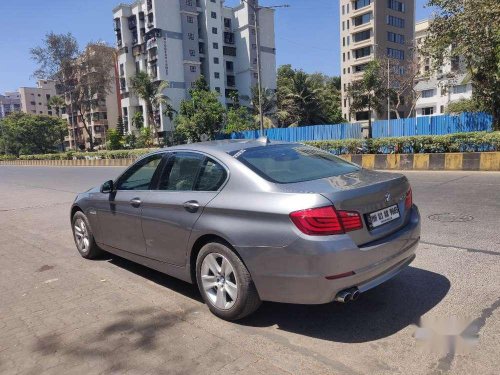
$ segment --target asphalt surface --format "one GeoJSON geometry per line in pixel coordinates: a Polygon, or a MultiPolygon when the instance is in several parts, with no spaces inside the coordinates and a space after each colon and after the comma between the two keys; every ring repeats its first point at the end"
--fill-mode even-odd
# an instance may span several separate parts
{"type": "Polygon", "coordinates": [[[256,314],[239,323],[228,323],[211,316],[194,287],[114,256],[90,262],[79,257],[72,239],[68,211],[75,194],[117,176],[123,168],[0,167],[0,373],[61,374],[76,373],[233,374],[376,374],[389,373],[412,374],[497,374],[500,366],[500,200],[500,173],[464,172],[407,172],[423,218],[422,239],[415,262],[394,279],[362,295],[356,303],[307,306],[265,303],[256,314]],[[434,320],[441,323],[439,329],[430,324],[434,320]],[[431,350],[429,336],[436,345],[431,350]]]}

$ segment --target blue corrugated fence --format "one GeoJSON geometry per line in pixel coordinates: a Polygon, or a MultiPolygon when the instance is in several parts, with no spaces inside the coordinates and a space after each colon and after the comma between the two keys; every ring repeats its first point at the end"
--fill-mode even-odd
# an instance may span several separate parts
{"type": "MultiPolygon", "coordinates": [[[[424,135],[442,135],[454,133],[478,131],[491,131],[493,122],[492,116],[484,113],[463,113],[459,115],[448,115],[428,116],[413,118],[375,121],[372,125],[372,133],[374,138],[424,135]]],[[[276,140],[294,142],[339,139],[362,138],[362,126],[358,123],[343,123],[345,124],[323,125],[307,126],[288,128],[277,128],[265,129],[265,134],[272,140],[276,140]]],[[[230,134],[230,139],[254,139],[259,137],[259,130],[248,130],[230,134]]]]}

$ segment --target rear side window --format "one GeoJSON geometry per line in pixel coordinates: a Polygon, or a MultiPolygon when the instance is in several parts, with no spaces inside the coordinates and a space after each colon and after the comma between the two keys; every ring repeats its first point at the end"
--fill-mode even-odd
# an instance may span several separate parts
{"type": "Polygon", "coordinates": [[[179,152],[171,156],[159,180],[159,190],[170,191],[217,191],[225,181],[227,177],[227,172],[221,165],[212,159],[201,154],[188,152],[179,152]]]}
{"type": "Polygon", "coordinates": [[[231,153],[236,158],[262,177],[272,182],[279,183],[293,183],[307,181],[340,175],[359,170],[359,168],[325,151],[316,148],[298,144],[286,144],[282,145],[273,145],[251,148],[231,153]]]}

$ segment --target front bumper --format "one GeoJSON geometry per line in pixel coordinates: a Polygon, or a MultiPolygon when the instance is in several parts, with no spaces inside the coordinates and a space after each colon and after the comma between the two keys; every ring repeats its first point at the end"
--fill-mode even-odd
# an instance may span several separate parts
{"type": "Polygon", "coordinates": [[[331,236],[327,239],[323,238],[301,238],[287,247],[277,248],[262,247],[258,248],[239,248],[238,250],[249,270],[262,300],[298,304],[321,304],[333,301],[339,291],[355,286],[362,292],[369,290],[393,277],[413,261],[420,238],[420,215],[417,207],[413,206],[407,224],[395,232],[381,239],[360,247],[356,246],[347,235],[331,236]],[[354,270],[354,275],[327,281],[326,276],[341,274],[354,270]]]}

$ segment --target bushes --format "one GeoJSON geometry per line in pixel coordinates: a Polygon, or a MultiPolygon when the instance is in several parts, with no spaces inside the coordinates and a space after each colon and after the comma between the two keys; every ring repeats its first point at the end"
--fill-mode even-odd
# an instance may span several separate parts
{"type": "Polygon", "coordinates": [[[21,160],[62,160],[85,159],[134,159],[138,157],[148,153],[155,150],[153,149],[134,149],[132,150],[118,150],[108,151],[86,152],[78,152],[70,151],[62,153],[50,154],[28,155],[22,155],[18,158],[21,160]]]}
{"type": "Polygon", "coordinates": [[[469,152],[500,151],[500,132],[472,132],[468,133],[460,133],[437,136],[433,135],[427,136],[397,137],[368,139],[370,140],[357,139],[317,141],[305,142],[310,145],[318,147],[336,154],[361,154],[359,153],[374,154],[409,153],[438,153],[469,152]]]}

